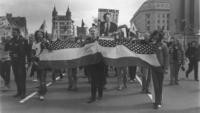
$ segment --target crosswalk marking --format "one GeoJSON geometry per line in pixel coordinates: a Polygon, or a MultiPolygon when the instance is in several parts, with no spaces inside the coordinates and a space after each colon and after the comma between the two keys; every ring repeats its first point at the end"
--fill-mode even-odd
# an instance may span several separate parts
{"type": "MultiPolygon", "coordinates": [[[[136,75],[136,78],[140,85],[142,86],[142,82],[140,78],[139,79],[138,75],[136,75]]],[[[153,103],[153,98],[152,94],[147,94],[147,95],[150,99],[153,103]]]]}
{"type": "MultiPolygon", "coordinates": [[[[23,99],[18,102],[20,103],[24,103],[25,102],[34,96],[38,94],[38,92],[36,91],[27,96],[23,99]]],[[[48,87],[54,83],[50,82],[45,85],[48,87]]],[[[60,76],[56,77],[56,80],[59,80],[60,78],[60,76]]]]}

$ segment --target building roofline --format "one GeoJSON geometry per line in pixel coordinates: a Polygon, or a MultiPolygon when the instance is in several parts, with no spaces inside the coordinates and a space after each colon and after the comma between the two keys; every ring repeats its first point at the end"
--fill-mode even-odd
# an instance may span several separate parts
{"type": "Polygon", "coordinates": [[[136,18],[137,15],[142,12],[149,11],[156,11],[154,10],[159,11],[165,11],[166,10],[167,11],[171,9],[151,9],[153,8],[146,10],[141,10],[141,9],[145,4],[154,3],[169,3],[169,1],[168,0],[166,1],[152,1],[148,0],[144,2],[139,8],[130,20],[130,22],[135,18],[136,18]]]}

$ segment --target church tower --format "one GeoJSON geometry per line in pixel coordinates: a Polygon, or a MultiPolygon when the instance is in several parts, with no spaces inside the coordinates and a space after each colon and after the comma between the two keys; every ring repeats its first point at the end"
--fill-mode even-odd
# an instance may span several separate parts
{"type": "Polygon", "coordinates": [[[67,20],[71,20],[71,12],[69,8],[69,5],[68,8],[66,12],[66,16],[67,20]]]}

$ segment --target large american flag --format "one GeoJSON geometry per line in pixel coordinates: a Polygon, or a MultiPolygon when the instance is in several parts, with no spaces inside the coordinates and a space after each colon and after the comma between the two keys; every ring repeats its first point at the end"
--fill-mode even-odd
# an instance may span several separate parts
{"type": "MultiPolygon", "coordinates": [[[[118,45],[123,45],[129,49],[130,50],[136,53],[137,54],[154,54],[155,52],[155,46],[154,46],[151,44],[145,43],[144,41],[140,40],[135,40],[131,41],[126,39],[110,40],[99,39],[98,42],[99,45],[103,47],[116,47],[118,45]]],[[[71,48],[78,48],[82,47],[82,44],[74,41],[68,40],[63,40],[65,41],[59,40],[58,40],[54,42],[50,42],[48,45],[48,48],[52,49],[50,50],[55,50],[71,48]]]]}

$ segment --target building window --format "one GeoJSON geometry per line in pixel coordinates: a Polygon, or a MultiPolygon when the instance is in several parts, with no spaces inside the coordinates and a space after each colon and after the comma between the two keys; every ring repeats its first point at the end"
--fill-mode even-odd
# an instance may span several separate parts
{"type": "Polygon", "coordinates": [[[157,4],[158,9],[160,6],[160,4],[157,4]]]}
{"type": "Polygon", "coordinates": [[[146,14],[146,18],[150,18],[150,14],[146,14]]]}
{"type": "Polygon", "coordinates": [[[167,24],[169,24],[169,20],[167,20],[167,24]]]}
{"type": "Polygon", "coordinates": [[[148,26],[146,27],[147,31],[150,31],[150,26],[148,26]]]}
{"type": "Polygon", "coordinates": [[[165,26],[162,26],[162,29],[165,30],[165,26]]]}
{"type": "Polygon", "coordinates": [[[61,26],[62,25],[66,24],[64,22],[60,22],[61,26]]]}
{"type": "Polygon", "coordinates": [[[167,15],[167,18],[171,17],[170,16],[169,12],[167,15]]]}
{"type": "Polygon", "coordinates": [[[160,22],[160,20],[157,20],[158,25],[160,22]]]}
{"type": "Polygon", "coordinates": [[[165,14],[163,14],[163,18],[165,18],[165,14]]]}
{"type": "Polygon", "coordinates": [[[158,14],[158,18],[160,18],[160,14],[158,14]]]}
{"type": "Polygon", "coordinates": [[[165,23],[165,20],[163,20],[163,23],[165,23]]]}
{"type": "Polygon", "coordinates": [[[148,19],[147,24],[150,24],[150,20],[149,21],[148,19]]]}
{"type": "Polygon", "coordinates": [[[169,30],[169,25],[167,25],[167,30],[169,30]]]}
{"type": "Polygon", "coordinates": [[[157,26],[157,29],[160,30],[160,26],[157,26]]]}

